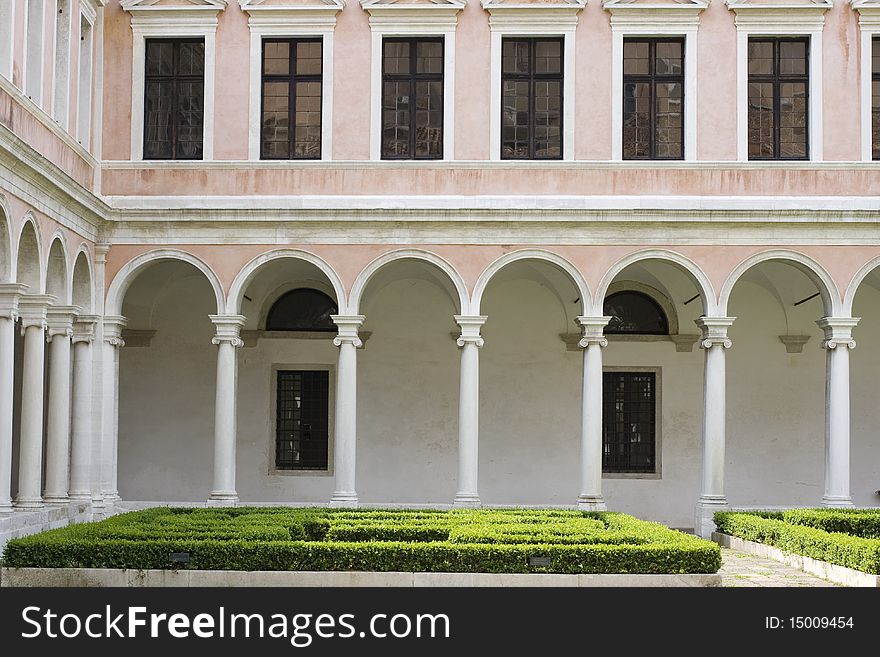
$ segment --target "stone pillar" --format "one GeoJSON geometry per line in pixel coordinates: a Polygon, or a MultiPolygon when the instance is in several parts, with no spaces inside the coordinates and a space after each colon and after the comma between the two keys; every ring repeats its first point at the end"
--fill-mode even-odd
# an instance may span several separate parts
{"type": "Polygon", "coordinates": [[[48,409],[46,429],[46,481],[44,493],[44,499],[47,504],[62,505],[69,503],[68,492],[70,456],[71,367],[71,343],[74,319],[82,309],[77,306],[51,306],[47,312],[47,340],[50,346],[48,397],[48,409]]]}
{"type": "Polygon", "coordinates": [[[215,407],[213,487],[208,502],[214,505],[235,505],[239,500],[236,490],[236,452],[237,368],[237,349],[244,345],[238,334],[247,319],[240,315],[211,315],[210,318],[216,328],[216,334],[211,343],[218,346],[215,407]]]}
{"type": "Polygon", "coordinates": [[[18,316],[18,308],[19,300],[28,287],[22,284],[0,284],[0,515],[9,514],[13,511],[11,490],[12,468],[14,373],[14,329],[18,316]]]}
{"type": "Polygon", "coordinates": [[[47,309],[56,299],[50,295],[24,295],[19,302],[19,310],[24,338],[19,465],[19,487],[15,502],[16,508],[31,509],[43,507],[42,493],[44,384],[44,356],[47,309]]]}
{"type": "Polygon", "coordinates": [[[356,451],[357,357],[356,350],[364,345],[358,335],[358,330],[365,318],[361,315],[341,316],[333,314],[332,318],[338,328],[338,333],[333,342],[339,349],[336,377],[335,445],[334,460],[335,487],[330,502],[330,506],[357,506],[358,502],[355,479],[356,473],[356,451]]]}
{"type": "Polygon", "coordinates": [[[465,507],[479,507],[481,503],[478,490],[479,424],[479,350],[485,342],[480,335],[480,329],[486,321],[487,316],[469,316],[455,315],[455,320],[461,328],[461,334],[456,341],[461,350],[459,413],[458,489],[454,499],[454,506],[465,507]]]}
{"type": "Polygon", "coordinates": [[[816,321],[826,336],[821,345],[826,350],[826,425],[825,456],[825,490],[822,500],[823,506],[840,507],[853,507],[850,489],[850,393],[849,352],[857,346],[852,337],[852,330],[861,318],[826,317],[816,321]]]}
{"type": "Polygon", "coordinates": [[[72,338],[73,358],[72,426],[71,435],[69,497],[71,501],[89,502],[91,498],[91,467],[93,428],[91,420],[93,396],[92,391],[92,345],[95,327],[100,318],[93,315],[86,316],[80,315],[74,321],[72,338]]]}
{"type": "Polygon", "coordinates": [[[606,316],[596,317],[577,317],[577,322],[582,326],[583,336],[578,344],[583,350],[582,425],[580,462],[581,480],[581,490],[577,502],[578,509],[584,511],[604,511],[606,507],[602,492],[602,459],[603,455],[602,422],[603,374],[602,363],[602,350],[608,343],[602,332],[611,318],[606,316]]]}
{"type": "Polygon", "coordinates": [[[725,351],[733,345],[728,336],[728,329],[736,319],[731,317],[701,317],[695,321],[702,331],[700,346],[705,350],[703,436],[703,462],[701,495],[696,507],[695,522],[695,534],[708,539],[715,528],[713,517],[714,512],[727,507],[727,499],[724,492],[724,473],[726,429],[726,392],[725,351]]]}
{"type": "Polygon", "coordinates": [[[101,452],[101,492],[105,503],[111,504],[119,500],[117,477],[118,438],[119,390],[119,351],[125,344],[122,338],[122,332],[127,322],[124,316],[104,316],[103,321],[103,331],[104,335],[102,364],[103,370],[103,404],[104,416],[101,452]]]}

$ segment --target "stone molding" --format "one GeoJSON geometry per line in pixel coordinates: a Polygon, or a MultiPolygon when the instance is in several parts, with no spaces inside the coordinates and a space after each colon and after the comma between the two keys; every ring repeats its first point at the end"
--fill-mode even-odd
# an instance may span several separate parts
{"type": "Polygon", "coordinates": [[[27,328],[33,327],[37,327],[45,331],[47,327],[47,313],[49,306],[56,301],[56,297],[52,295],[24,295],[19,299],[18,310],[18,314],[21,321],[21,330],[23,336],[27,328]]]}
{"type": "Polygon", "coordinates": [[[861,318],[823,317],[815,322],[824,331],[824,340],[820,343],[821,348],[831,350],[841,346],[853,350],[856,346],[856,342],[852,337],[852,329],[857,325],[861,318]]]}
{"type": "Polygon", "coordinates": [[[52,339],[57,336],[72,338],[73,334],[73,325],[76,318],[83,309],[79,306],[63,306],[55,305],[49,307],[47,311],[47,323],[46,340],[50,343],[52,339]]]}
{"type": "Polygon", "coordinates": [[[461,333],[456,340],[457,347],[463,347],[467,344],[473,344],[480,348],[484,345],[484,340],[480,334],[480,330],[487,320],[487,316],[477,315],[454,315],[454,319],[461,329],[461,333]]]}
{"type": "Polygon", "coordinates": [[[729,328],[735,320],[735,317],[700,317],[694,321],[702,331],[700,346],[704,349],[708,349],[714,346],[721,346],[726,349],[731,347],[732,343],[727,334],[729,328]]]}
{"type": "Polygon", "coordinates": [[[338,334],[333,339],[334,346],[340,347],[344,344],[350,344],[357,348],[363,347],[363,343],[358,334],[358,330],[365,320],[365,316],[361,315],[331,315],[331,318],[338,327],[338,334]]]}
{"type": "Polygon", "coordinates": [[[239,336],[241,327],[245,324],[247,317],[240,315],[232,315],[223,314],[219,315],[208,315],[215,327],[216,333],[212,340],[213,345],[229,344],[235,348],[239,348],[243,346],[244,342],[239,336]]]}

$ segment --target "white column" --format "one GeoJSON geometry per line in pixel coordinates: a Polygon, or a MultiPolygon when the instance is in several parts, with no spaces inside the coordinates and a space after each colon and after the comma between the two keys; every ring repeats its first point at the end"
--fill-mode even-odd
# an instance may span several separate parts
{"type": "Polygon", "coordinates": [[[101,318],[92,315],[88,316],[79,315],[73,325],[72,343],[73,347],[73,368],[72,419],[70,461],[69,500],[88,502],[91,498],[91,480],[92,438],[93,434],[91,418],[93,397],[92,390],[92,346],[95,325],[101,318]]]}
{"type": "Polygon", "coordinates": [[[41,479],[42,480],[44,387],[44,340],[47,308],[56,298],[50,295],[24,295],[19,302],[19,310],[24,338],[24,349],[22,383],[19,461],[19,489],[14,503],[17,508],[26,509],[43,508],[41,479]]]}
{"type": "Polygon", "coordinates": [[[12,463],[14,375],[14,327],[18,317],[18,303],[28,286],[20,284],[0,284],[0,515],[7,514],[13,511],[11,489],[12,463]]]}
{"type": "Polygon", "coordinates": [[[577,317],[577,322],[582,326],[583,336],[578,344],[583,350],[582,425],[581,452],[580,456],[581,490],[577,502],[578,509],[585,511],[604,511],[606,507],[602,492],[602,405],[603,383],[602,350],[608,343],[602,332],[611,318],[606,316],[596,317],[577,317]]]}
{"type": "Polygon", "coordinates": [[[333,342],[339,349],[336,379],[334,462],[335,488],[330,501],[330,506],[357,506],[358,502],[355,483],[356,467],[356,453],[357,357],[356,350],[364,345],[358,335],[358,330],[364,321],[364,316],[360,315],[345,316],[333,314],[332,318],[338,329],[338,333],[333,342]]]}
{"type": "Polygon", "coordinates": [[[102,364],[103,368],[104,416],[101,455],[101,490],[104,501],[111,504],[119,500],[117,477],[118,436],[119,388],[119,351],[125,344],[122,338],[122,332],[127,322],[127,318],[120,316],[105,316],[103,320],[104,339],[102,364]]]}
{"type": "Polygon", "coordinates": [[[731,317],[701,317],[694,322],[702,329],[701,347],[705,350],[703,434],[703,462],[701,495],[696,507],[695,522],[695,533],[707,539],[715,529],[713,513],[727,507],[727,500],[724,491],[724,472],[726,429],[726,392],[725,351],[733,345],[728,336],[728,329],[736,319],[731,317]]]}
{"type": "Polygon", "coordinates": [[[47,340],[50,346],[48,397],[48,409],[46,431],[46,481],[44,493],[44,499],[47,504],[63,505],[68,503],[69,465],[70,450],[71,354],[71,341],[74,319],[81,309],[77,306],[51,306],[47,313],[47,340]]]}
{"type": "Polygon", "coordinates": [[[852,330],[861,318],[824,317],[816,322],[825,333],[825,338],[821,345],[826,351],[826,429],[825,452],[825,492],[821,501],[824,506],[853,506],[850,489],[850,395],[849,352],[857,346],[852,337],[852,330]]]}
{"type": "Polygon", "coordinates": [[[208,502],[214,505],[235,505],[239,499],[236,490],[236,421],[237,399],[237,349],[244,345],[238,334],[247,319],[242,315],[211,315],[210,318],[216,328],[216,334],[211,343],[218,346],[216,385],[214,438],[214,459],[213,486],[208,502]]]}
{"type": "MultiPolygon", "coordinates": [[[[94,249],[94,299],[95,303],[94,310],[99,319],[94,328],[94,340],[92,350],[92,374],[91,443],[90,472],[91,506],[93,513],[102,514],[106,505],[103,492],[104,435],[109,431],[107,424],[112,414],[108,405],[108,395],[112,401],[116,391],[113,387],[112,377],[106,376],[105,350],[104,346],[105,332],[103,317],[105,313],[105,291],[107,287],[106,264],[110,245],[105,243],[96,243],[94,249]]],[[[113,337],[116,332],[112,329],[109,338],[119,341],[119,347],[123,346],[121,337],[113,337]]]]}
{"type": "Polygon", "coordinates": [[[454,499],[454,506],[465,507],[479,507],[481,503],[478,490],[479,424],[479,350],[485,342],[480,335],[480,329],[486,321],[487,316],[469,316],[455,315],[455,320],[461,328],[461,334],[456,343],[461,349],[459,414],[458,489],[454,499]]]}

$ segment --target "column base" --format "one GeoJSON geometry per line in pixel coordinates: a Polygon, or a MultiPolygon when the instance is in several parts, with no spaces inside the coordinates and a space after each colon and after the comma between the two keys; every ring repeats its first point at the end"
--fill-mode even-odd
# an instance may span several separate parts
{"type": "Polygon", "coordinates": [[[829,507],[854,507],[854,504],[850,496],[831,496],[825,495],[822,499],[822,506],[829,507]]]}
{"type": "Polygon", "coordinates": [[[69,504],[70,500],[68,496],[50,496],[48,495],[44,497],[44,503],[48,506],[65,506],[69,504]]]}
{"type": "Polygon", "coordinates": [[[112,504],[121,501],[121,497],[119,495],[117,491],[106,492],[106,490],[103,494],[103,498],[106,504],[112,504]]]}
{"type": "Polygon", "coordinates": [[[333,493],[329,502],[329,506],[335,508],[357,508],[359,505],[359,501],[356,492],[342,492],[338,491],[333,493]]]}
{"type": "Polygon", "coordinates": [[[454,507],[463,508],[479,508],[483,505],[477,493],[457,493],[454,499],[453,504],[454,507]]]}
{"type": "Polygon", "coordinates": [[[694,533],[702,538],[709,539],[711,535],[717,528],[714,522],[714,513],[725,509],[729,506],[725,496],[702,496],[697,503],[695,511],[695,518],[694,533]]]}
{"type": "Polygon", "coordinates": [[[71,492],[68,497],[70,502],[83,503],[92,503],[92,499],[90,491],[81,491],[79,492],[71,492]]]}
{"type": "Polygon", "coordinates": [[[42,498],[29,498],[27,499],[16,499],[14,502],[14,510],[28,511],[41,509],[45,507],[42,498]]]}
{"type": "Polygon", "coordinates": [[[235,506],[239,503],[239,498],[236,491],[212,491],[206,503],[210,507],[228,507],[235,506]]]}
{"type": "Polygon", "coordinates": [[[14,512],[14,508],[11,502],[7,502],[9,503],[4,503],[0,504],[0,516],[5,515],[9,515],[14,512]]]}
{"type": "Polygon", "coordinates": [[[580,511],[593,512],[606,511],[607,509],[604,499],[601,495],[579,495],[577,502],[577,509],[580,511]]]}

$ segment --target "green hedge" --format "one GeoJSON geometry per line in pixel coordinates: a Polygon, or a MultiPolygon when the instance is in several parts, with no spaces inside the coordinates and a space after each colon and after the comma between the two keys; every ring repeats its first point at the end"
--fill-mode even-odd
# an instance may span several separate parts
{"type": "Polygon", "coordinates": [[[8,542],[5,552],[5,565],[13,567],[179,568],[169,558],[171,552],[190,553],[189,569],[249,570],[341,570],[518,573],[712,573],[720,568],[720,550],[716,544],[619,513],[583,513],[575,511],[497,510],[410,511],[311,509],[238,509],[155,509],[124,514],[97,523],[77,524],[8,542]],[[549,557],[550,566],[530,566],[530,557],[549,557]]]}
{"type": "Polygon", "coordinates": [[[880,511],[868,509],[826,509],[797,509],[786,511],[783,515],[783,519],[788,523],[811,527],[829,532],[837,532],[865,538],[880,538],[880,511]]]}
{"type": "MultiPolygon", "coordinates": [[[[714,517],[718,531],[747,540],[763,543],[786,551],[873,574],[880,574],[880,539],[866,538],[840,533],[834,533],[803,524],[794,524],[788,520],[789,511],[784,514],[784,519],[763,517],[757,513],[739,512],[717,512],[714,517]]],[[[794,514],[793,518],[803,519],[814,516],[794,514]]]]}

